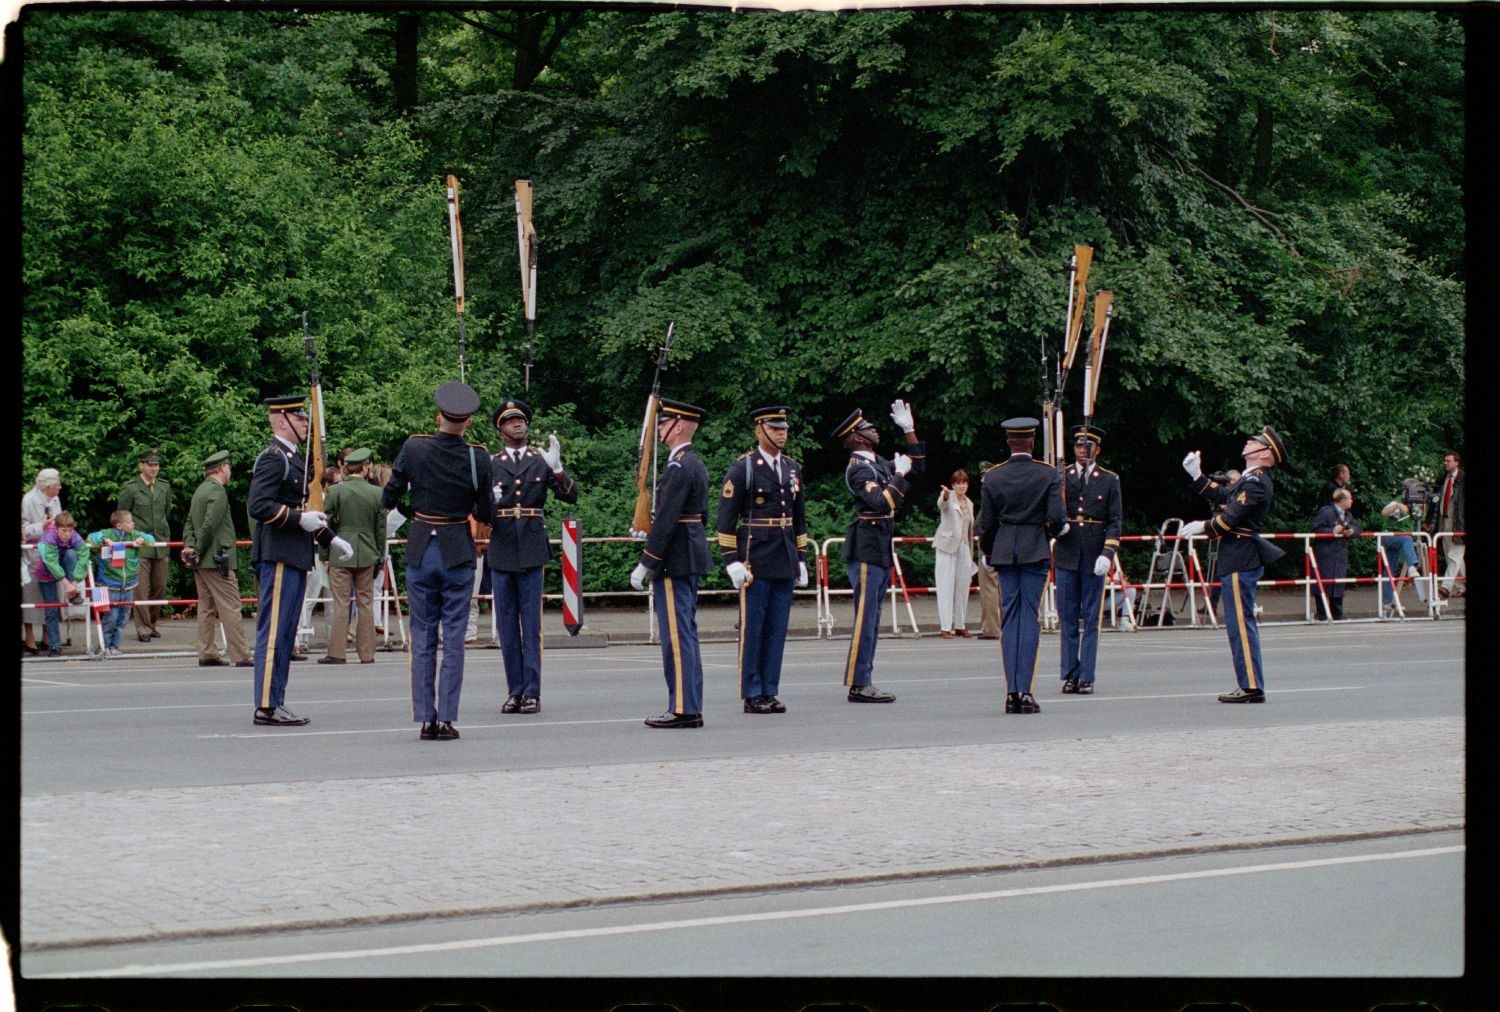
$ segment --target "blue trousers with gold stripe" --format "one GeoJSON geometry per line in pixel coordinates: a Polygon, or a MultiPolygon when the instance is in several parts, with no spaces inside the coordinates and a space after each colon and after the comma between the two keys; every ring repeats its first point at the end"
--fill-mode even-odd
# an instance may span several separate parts
{"type": "Polygon", "coordinates": [[[780,579],[755,578],[743,589],[740,596],[739,665],[741,697],[778,696],[784,650],[794,592],[794,579],[788,577],[780,579]]]}
{"type": "Polygon", "coordinates": [[[1008,693],[1030,693],[1034,691],[1037,658],[1040,639],[1040,608],[1049,566],[1047,562],[995,566],[1001,594],[1001,652],[1008,693]]]}
{"type": "Polygon", "coordinates": [[[258,708],[274,709],[283,705],[295,638],[307,580],[306,572],[279,562],[257,562],[256,567],[259,592],[253,666],[254,705],[258,708]]]}
{"type": "Polygon", "coordinates": [[[696,609],[699,579],[697,575],[677,576],[660,576],[652,581],[652,591],[657,618],[669,697],[669,712],[676,714],[703,714],[703,674],[696,622],[696,609]]]}
{"type": "Polygon", "coordinates": [[[1220,578],[1220,606],[1228,637],[1238,685],[1245,690],[1264,690],[1264,679],[1255,608],[1258,583],[1264,571],[1263,566],[1250,570],[1227,574],[1220,578]]]}
{"type": "Polygon", "coordinates": [[[1058,569],[1054,573],[1062,644],[1061,651],[1060,677],[1063,681],[1074,677],[1082,684],[1094,684],[1104,584],[1104,577],[1094,576],[1091,562],[1086,570],[1058,569]]]}
{"type": "Polygon", "coordinates": [[[415,560],[408,556],[406,570],[411,629],[410,676],[414,722],[457,721],[464,669],[465,647],[464,643],[473,584],[474,564],[471,560],[451,567],[443,567],[441,550],[435,537],[426,542],[422,556],[415,560]],[[439,626],[442,638],[442,658],[440,672],[437,659],[439,626]]]}
{"type": "Polygon", "coordinates": [[[492,589],[508,696],[540,697],[540,673],[542,642],[543,567],[537,566],[516,572],[491,569],[492,589]]]}
{"type": "Polygon", "coordinates": [[[886,593],[889,588],[892,570],[889,568],[851,560],[849,564],[849,578],[853,589],[854,621],[844,680],[846,686],[869,686],[872,682],[873,665],[886,593]]]}

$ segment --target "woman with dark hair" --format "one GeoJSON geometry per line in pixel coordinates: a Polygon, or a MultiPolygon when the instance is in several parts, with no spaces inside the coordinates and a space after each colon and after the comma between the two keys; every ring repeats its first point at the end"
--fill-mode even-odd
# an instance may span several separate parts
{"type": "Polygon", "coordinates": [[[951,486],[942,486],[938,501],[940,522],[933,541],[936,556],[935,583],[941,638],[968,637],[969,633],[965,625],[970,583],[975,571],[972,546],[974,515],[973,503],[966,495],[970,477],[960,468],[950,478],[951,486]]]}

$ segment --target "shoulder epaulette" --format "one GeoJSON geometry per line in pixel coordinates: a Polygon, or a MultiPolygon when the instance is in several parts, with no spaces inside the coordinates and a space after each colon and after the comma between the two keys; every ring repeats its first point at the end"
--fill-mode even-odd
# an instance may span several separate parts
{"type": "Polygon", "coordinates": [[[415,433],[411,434],[408,438],[431,438],[433,435],[433,433],[415,433]]]}

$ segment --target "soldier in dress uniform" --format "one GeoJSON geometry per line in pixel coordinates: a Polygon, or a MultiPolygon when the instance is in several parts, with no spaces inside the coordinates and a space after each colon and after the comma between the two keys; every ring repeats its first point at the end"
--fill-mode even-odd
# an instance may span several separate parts
{"type": "Polygon", "coordinates": [[[491,571],[491,584],[508,693],[500,712],[531,714],[539,712],[542,644],[543,567],[551,557],[543,510],[549,491],[561,501],[571,504],[578,502],[578,486],[562,467],[560,442],[554,433],[546,450],[537,452],[526,445],[533,410],[521,400],[508,400],[491,415],[505,446],[493,459],[493,521],[485,562],[491,571]]]}
{"type": "MultiPolygon", "coordinates": [[[[170,539],[169,515],[172,509],[173,490],[170,482],[159,477],[161,462],[159,448],[148,448],[138,452],[138,476],[122,485],[117,498],[117,508],[130,511],[135,520],[136,530],[152,534],[157,544],[139,549],[139,582],[136,593],[137,600],[162,600],[168,596],[169,549],[166,544],[170,539]]],[[[137,604],[134,609],[134,622],[139,641],[144,642],[160,638],[158,623],[161,605],[137,604]]]]}
{"type": "Polygon", "coordinates": [[[807,586],[805,497],[799,464],[782,453],[789,434],[786,406],[767,406],[750,412],[758,446],[731,463],[722,485],[717,518],[717,541],[732,584],[740,593],[739,652],[739,679],[744,713],[783,713],[787,708],[778,698],[783,655],[795,587],[807,586]]]}
{"type": "Polygon", "coordinates": [[[1271,507],[1274,491],[1271,469],[1286,461],[1285,445],[1274,429],[1266,425],[1261,432],[1248,438],[1241,452],[1246,465],[1238,479],[1226,485],[1201,472],[1201,452],[1193,450],[1183,459],[1183,466],[1194,482],[1194,489],[1215,508],[1211,520],[1186,522],[1178,529],[1182,538],[1202,534],[1219,541],[1216,568],[1221,606],[1238,684],[1237,690],[1217,697],[1224,703],[1262,703],[1266,697],[1255,607],[1258,582],[1267,565],[1286,554],[1259,535],[1271,507]]]}
{"type": "Polygon", "coordinates": [[[283,703],[308,570],[312,569],[316,544],[331,548],[343,559],[352,554],[352,547],[328,528],[326,515],[322,511],[303,510],[309,477],[308,463],[299,450],[312,424],[306,411],[306,394],[266,398],[274,438],[253,463],[247,508],[253,523],[251,558],[259,582],[256,639],[253,657],[255,724],[280,726],[308,724],[309,719],[290,712],[283,703]]]}
{"type": "Polygon", "coordinates": [[[224,666],[229,662],[219,659],[214,628],[222,624],[228,656],[236,666],[251,667],[253,662],[245,641],[238,580],[236,534],[226,486],[231,477],[230,452],[221,449],[203,460],[204,479],[192,495],[187,519],[182,531],[183,546],[180,556],[184,565],[193,571],[197,598],[197,653],[199,666],[224,666]]]}
{"type": "Polygon", "coordinates": [[[1122,525],[1122,505],[1119,475],[1097,465],[1104,430],[1089,424],[1074,427],[1074,464],[1063,471],[1063,489],[1068,532],[1056,539],[1052,555],[1061,633],[1061,676],[1063,693],[1092,694],[1094,689],[1098,640],[1106,577],[1119,548],[1122,525]]]}
{"type": "Polygon", "coordinates": [[[356,653],[362,663],[373,663],[375,648],[374,575],[386,553],[386,511],[381,504],[383,491],[365,478],[372,451],[367,447],[357,447],[342,454],[341,468],[346,475],[326,490],[325,507],[332,527],[354,546],[354,556],[344,560],[330,559],[327,570],[332,601],[327,654],[318,664],[342,664],[346,662],[351,599],[357,611],[355,634],[356,653]]]}
{"type": "Polygon", "coordinates": [[[471,444],[463,437],[480,405],[478,393],[462,382],[445,382],[436,391],[436,433],[410,435],[396,457],[382,495],[382,507],[393,510],[410,491],[412,518],[405,557],[411,630],[410,673],[414,722],[421,723],[420,740],[455,740],[461,736],[452,723],[457,720],[464,669],[464,639],[477,555],[469,524],[470,515],[483,522],[490,518],[493,477],[490,453],[485,447],[471,444]],[[440,633],[443,653],[440,673],[437,656],[440,633]]]}
{"type": "Polygon", "coordinates": [[[1049,567],[1049,539],[1067,534],[1061,476],[1055,468],[1031,456],[1039,423],[1035,418],[1017,417],[1002,422],[1011,456],[985,474],[982,482],[980,515],[977,524],[984,565],[994,567],[1000,587],[1002,620],[1001,651],[1007,690],[1005,713],[1031,714],[1041,710],[1033,695],[1040,635],[1040,609],[1049,567]]]}
{"type": "Polygon", "coordinates": [[[667,713],[644,720],[648,728],[694,728],[703,726],[703,674],[696,623],[696,604],[700,577],[712,568],[704,526],[709,478],[704,464],[691,441],[706,412],[698,406],[661,398],[656,422],[657,438],[671,449],[655,487],[653,520],[642,554],[630,577],[631,586],[642,591],[650,580],[658,622],[669,698],[667,713]]]}
{"type": "Polygon", "coordinates": [[[851,453],[844,480],[856,506],[856,517],[846,531],[844,553],[853,592],[855,614],[844,677],[849,702],[889,703],[895,700],[894,694],[877,689],[872,683],[873,664],[885,596],[894,564],[892,542],[895,515],[904,502],[910,487],[906,476],[921,472],[925,465],[925,446],[916,436],[911,408],[900,399],[892,403],[891,418],[905,435],[904,453],[897,451],[889,461],[874,452],[880,438],[878,429],[856,408],[832,433],[851,453]]]}

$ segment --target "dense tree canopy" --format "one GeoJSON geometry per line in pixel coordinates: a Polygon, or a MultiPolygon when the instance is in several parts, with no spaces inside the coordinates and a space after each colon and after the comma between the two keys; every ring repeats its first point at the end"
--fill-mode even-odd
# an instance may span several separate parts
{"type": "MultiPolygon", "coordinates": [[[[248,462],[266,437],[259,398],[306,385],[301,314],[318,336],[331,445],[369,445],[388,461],[407,432],[430,430],[433,386],[457,375],[457,344],[442,176],[461,177],[468,281],[467,375],[489,404],[521,395],[538,407],[537,430],[557,430],[586,494],[579,510],[587,534],[624,533],[639,420],[656,347],[670,320],[677,336],[663,392],[710,409],[699,443],[718,474],[750,443],[747,409],[786,402],[795,416],[791,447],[811,475],[815,537],[837,536],[846,524],[841,455],[826,435],[855,405],[878,418],[896,395],[911,400],[932,461],[909,532],[929,534],[937,486],[953,468],[1000,458],[997,422],[1039,409],[1041,347],[1055,362],[1065,313],[1067,260],[1075,242],[1095,248],[1090,287],[1114,291],[1115,311],[1096,421],[1108,431],[1104,462],[1123,473],[1129,531],[1154,532],[1162,517],[1199,515],[1176,462],[1196,446],[1213,467],[1232,466],[1244,434],[1268,422],[1283,432],[1293,460],[1278,479],[1276,526],[1303,527],[1327,469],[1348,461],[1368,509],[1462,438],[1463,90],[1464,15],[1412,10],[1052,11],[1007,8],[788,14],[617,9],[83,10],[27,10],[22,23],[23,468],[61,467],[69,504],[99,521],[142,444],[166,448],[168,476],[191,488],[205,453],[222,447],[248,462]],[[525,393],[513,198],[514,179],[533,180],[541,255],[536,365],[525,393]]],[[[1079,368],[1064,395],[1070,421],[1080,414],[1079,368]]]]}

